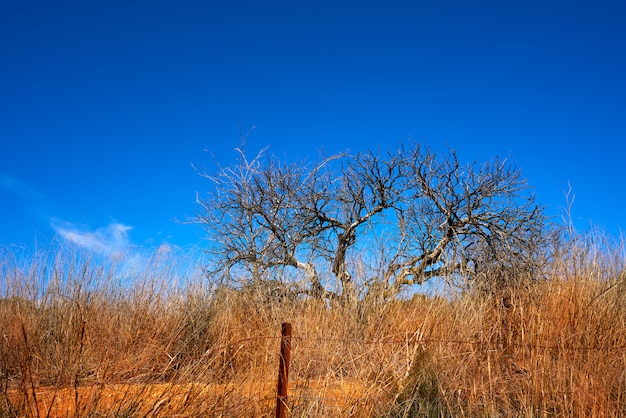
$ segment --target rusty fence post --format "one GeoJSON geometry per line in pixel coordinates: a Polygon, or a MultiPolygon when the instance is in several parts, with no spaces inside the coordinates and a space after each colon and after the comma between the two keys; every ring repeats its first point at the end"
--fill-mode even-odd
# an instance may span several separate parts
{"type": "Polygon", "coordinates": [[[291,346],[292,327],[290,323],[283,323],[281,329],[281,340],[280,357],[278,381],[278,387],[276,407],[276,418],[286,418],[287,416],[286,404],[287,400],[288,380],[291,346]]]}

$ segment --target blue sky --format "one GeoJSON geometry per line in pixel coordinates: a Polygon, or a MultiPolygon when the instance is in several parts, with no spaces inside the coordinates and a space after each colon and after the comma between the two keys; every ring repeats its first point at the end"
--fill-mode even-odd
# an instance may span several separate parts
{"type": "Polygon", "coordinates": [[[626,151],[626,7],[622,2],[520,1],[353,2],[149,1],[63,1],[1,1],[0,7],[0,246],[46,244],[53,236],[108,255],[134,248],[192,247],[202,245],[203,229],[174,221],[195,214],[195,192],[202,192],[205,182],[195,174],[191,164],[211,166],[211,154],[224,165],[234,160],[240,132],[256,126],[247,144],[254,150],[269,145],[272,152],[290,159],[315,158],[322,147],[329,151],[381,149],[414,139],[436,148],[453,147],[463,162],[508,156],[520,168],[551,215],[558,215],[569,183],[576,196],[572,215],[583,230],[592,222],[617,235],[626,225],[622,164],[626,151]]]}

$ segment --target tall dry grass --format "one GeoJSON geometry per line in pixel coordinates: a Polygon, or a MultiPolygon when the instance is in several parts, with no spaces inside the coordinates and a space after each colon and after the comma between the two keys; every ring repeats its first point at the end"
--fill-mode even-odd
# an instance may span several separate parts
{"type": "Polygon", "coordinates": [[[1,261],[0,342],[0,417],[272,416],[275,403],[280,324],[288,321],[294,326],[288,403],[291,416],[457,417],[540,416],[596,417],[623,416],[626,409],[626,289],[623,246],[593,234],[559,245],[545,280],[497,294],[458,293],[451,298],[416,296],[409,300],[345,307],[314,301],[271,298],[262,290],[210,289],[199,271],[189,270],[183,279],[174,259],[155,259],[132,277],[115,264],[68,248],[55,249],[24,260],[5,249],[1,261]]]}

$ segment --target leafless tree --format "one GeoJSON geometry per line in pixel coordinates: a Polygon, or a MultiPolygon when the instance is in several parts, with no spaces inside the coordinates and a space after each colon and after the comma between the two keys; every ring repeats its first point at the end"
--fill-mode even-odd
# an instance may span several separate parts
{"type": "Polygon", "coordinates": [[[538,273],[538,268],[544,264],[543,258],[546,241],[546,220],[543,207],[537,204],[519,170],[513,167],[505,160],[495,159],[485,163],[460,164],[455,151],[440,159],[433,152],[408,162],[405,179],[408,197],[397,210],[398,229],[396,246],[382,276],[387,294],[395,294],[404,286],[423,282],[434,277],[470,279],[491,286],[502,285],[527,277],[527,273],[538,273]]]}
{"type": "Polygon", "coordinates": [[[244,278],[254,283],[265,279],[277,271],[292,268],[301,273],[306,283],[305,292],[313,296],[352,301],[363,295],[376,292],[382,298],[394,297],[404,288],[420,284],[434,277],[450,278],[461,277],[484,282],[497,276],[500,281],[510,280],[522,269],[533,269],[541,252],[545,223],[542,207],[536,203],[519,171],[504,160],[461,165],[455,152],[451,151],[441,159],[433,151],[412,144],[379,155],[371,151],[355,154],[346,153],[322,157],[315,163],[282,161],[264,150],[249,159],[241,146],[237,151],[238,158],[235,164],[218,168],[213,173],[203,170],[197,171],[212,184],[206,194],[196,197],[201,209],[193,220],[206,226],[209,240],[208,250],[214,257],[213,271],[244,278]],[[370,277],[354,281],[357,255],[364,250],[378,255],[377,267],[369,270],[370,277]],[[374,242],[379,242],[381,252],[373,253],[374,242]]]}

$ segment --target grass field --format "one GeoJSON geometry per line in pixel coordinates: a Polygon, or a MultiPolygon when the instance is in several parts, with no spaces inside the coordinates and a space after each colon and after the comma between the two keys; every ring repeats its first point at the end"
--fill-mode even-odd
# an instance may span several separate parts
{"type": "Polygon", "coordinates": [[[625,416],[626,407],[626,289],[623,245],[609,245],[596,235],[591,235],[564,246],[547,270],[548,278],[524,287],[491,294],[459,292],[448,298],[421,296],[374,305],[336,306],[312,300],[277,300],[253,289],[242,291],[210,288],[198,270],[181,279],[172,260],[155,260],[130,283],[121,277],[114,263],[100,262],[65,247],[24,261],[5,249],[0,264],[2,295],[0,302],[1,360],[0,417],[273,416],[275,406],[281,322],[291,322],[293,330],[288,407],[293,417],[414,417],[429,416],[510,417],[596,417],[625,416]]]}

